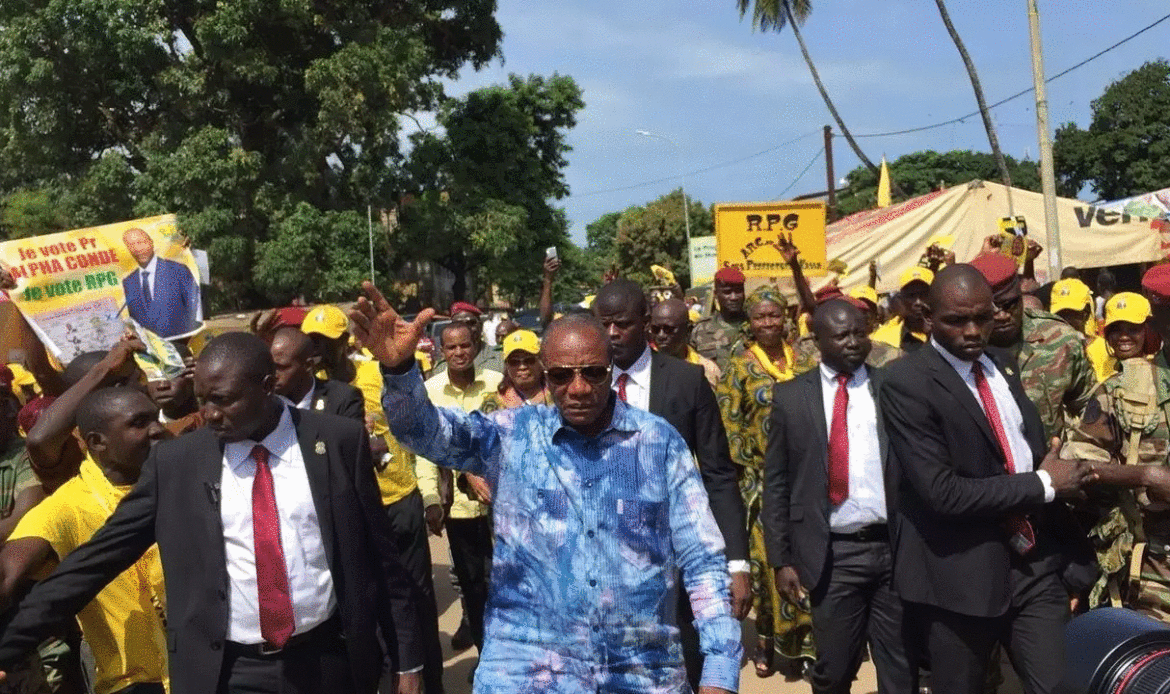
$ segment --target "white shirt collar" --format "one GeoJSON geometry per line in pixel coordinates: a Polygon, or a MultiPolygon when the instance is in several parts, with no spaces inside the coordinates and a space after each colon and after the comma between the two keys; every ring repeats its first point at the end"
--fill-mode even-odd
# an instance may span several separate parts
{"type": "Polygon", "coordinates": [[[312,404],[316,389],[316,379],[314,378],[311,382],[310,388],[302,399],[294,405],[299,409],[307,410],[312,409],[312,404]]]}
{"type": "Polygon", "coordinates": [[[628,369],[622,369],[615,365],[614,369],[615,375],[615,384],[617,375],[624,373],[628,374],[629,380],[644,386],[649,386],[649,381],[648,374],[649,374],[651,359],[651,349],[648,343],[639,357],[628,369]]]}
{"type": "MultiPolygon", "coordinates": [[[[821,377],[824,384],[836,386],[837,378],[840,373],[827,365],[822,361],[819,366],[821,377]]],[[[848,384],[855,385],[865,382],[868,377],[867,366],[863,364],[854,371],[849,380],[848,384]]]]}
{"type": "MultiPolygon", "coordinates": [[[[956,371],[965,381],[971,375],[974,362],[968,362],[957,357],[931,337],[930,344],[956,371]]],[[[996,369],[995,363],[988,356],[985,351],[978,359],[983,368],[984,372],[988,374],[993,373],[996,369]]]]}
{"type": "Polygon", "coordinates": [[[145,266],[140,268],[141,271],[149,273],[152,280],[155,274],[158,262],[158,256],[153,254],[151,259],[145,266]]]}
{"type": "MultiPolygon", "coordinates": [[[[281,417],[277,426],[258,444],[265,447],[270,453],[270,465],[283,458],[288,450],[294,445],[298,445],[296,429],[293,424],[287,400],[283,400],[281,417]]],[[[225,460],[233,470],[237,470],[249,460],[253,448],[257,445],[256,441],[249,439],[225,444],[224,453],[225,460]]]]}

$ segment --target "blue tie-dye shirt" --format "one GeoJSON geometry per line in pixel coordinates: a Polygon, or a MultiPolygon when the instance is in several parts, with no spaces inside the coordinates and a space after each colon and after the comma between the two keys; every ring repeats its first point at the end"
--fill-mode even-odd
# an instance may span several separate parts
{"type": "Polygon", "coordinates": [[[384,406],[393,436],[416,453],[441,465],[485,477],[493,490],[494,553],[485,629],[485,646],[475,676],[475,693],[598,692],[678,693],[688,691],[677,627],[679,569],[693,610],[705,659],[701,684],[736,691],[742,653],[740,625],[731,617],[724,546],[696,466],[683,439],[666,420],[616,401],[610,426],[597,437],[584,437],[565,424],[554,406],[528,406],[485,414],[435,407],[429,401],[416,367],[403,376],[385,370],[384,406]]]}

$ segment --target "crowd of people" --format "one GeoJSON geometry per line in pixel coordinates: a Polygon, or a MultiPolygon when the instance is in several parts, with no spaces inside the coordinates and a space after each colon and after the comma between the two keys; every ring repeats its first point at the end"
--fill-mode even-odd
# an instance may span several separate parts
{"type": "Polygon", "coordinates": [[[984,693],[999,685],[1001,651],[1029,694],[1056,692],[1064,671],[1063,625],[1076,613],[1111,604],[1170,620],[1170,361],[1170,264],[1148,268],[1139,291],[1119,293],[1108,278],[1090,288],[1072,267],[1050,286],[1034,282],[1034,244],[1021,267],[991,240],[968,263],[933,245],[884,297],[873,266],[868,284],[843,293],[833,282],[813,292],[791,241],[779,245],[793,275],[791,293],[727,267],[715,274],[712,307],[697,320],[681,291],[653,291],[627,279],[610,279],[580,308],[554,315],[555,258],[545,262],[540,335],[464,301],[449,306],[434,355],[420,351],[431,308],[406,321],[369,282],[349,313],[332,304],[257,313],[248,331],[176,341],[187,367],[172,379],[148,381],[134,357],[146,347],[133,335],[57,369],[46,352],[0,370],[0,692],[125,694],[235,692],[445,692],[430,536],[445,536],[463,617],[449,647],[479,653],[471,678],[475,692],[737,692],[744,653],[758,677],[805,678],[815,692],[849,692],[864,658],[873,660],[880,692],[984,693]],[[739,622],[754,612],[753,639],[744,645],[739,622]]]}

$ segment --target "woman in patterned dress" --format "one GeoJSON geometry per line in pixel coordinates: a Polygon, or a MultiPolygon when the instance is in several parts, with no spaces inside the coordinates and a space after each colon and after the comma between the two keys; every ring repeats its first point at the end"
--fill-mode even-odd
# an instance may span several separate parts
{"type": "Polygon", "coordinates": [[[808,604],[794,605],[783,600],[777,590],[766,556],[761,518],[763,473],[773,386],[794,378],[794,353],[787,340],[788,330],[785,298],[776,288],[766,286],[755,291],[746,301],[751,337],[743,352],[731,359],[717,389],[718,400],[729,440],[731,457],[738,467],[740,487],[745,503],[750,541],[750,555],[758,642],[752,658],[758,677],[767,677],[780,668],[790,678],[800,677],[803,667],[802,661],[810,662],[815,656],[811,642],[811,618],[808,604]],[[774,653],[780,654],[779,668],[773,667],[774,653]]]}

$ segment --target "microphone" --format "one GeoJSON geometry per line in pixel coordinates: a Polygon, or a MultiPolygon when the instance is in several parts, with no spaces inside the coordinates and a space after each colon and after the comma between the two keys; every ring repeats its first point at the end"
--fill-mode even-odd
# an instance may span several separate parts
{"type": "Polygon", "coordinates": [[[213,506],[218,508],[220,501],[220,483],[217,482],[213,484],[208,482],[204,483],[206,494],[207,492],[209,503],[213,506]]]}

